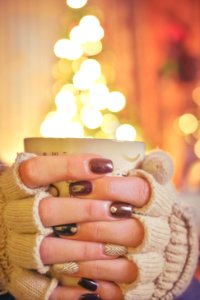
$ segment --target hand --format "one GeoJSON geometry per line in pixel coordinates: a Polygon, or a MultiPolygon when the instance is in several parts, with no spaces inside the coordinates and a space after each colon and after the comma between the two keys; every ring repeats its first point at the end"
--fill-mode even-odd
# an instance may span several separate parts
{"type": "Polygon", "coordinates": [[[119,243],[125,246],[136,246],[143,240],[143,228],[138,220],[121,220],[111,215],[110,210],[113,201],[132,201],[135,205],[140,206],[148,200],[149,186],[142,178],[113,178],[104,176],[107,172],[111,171],[110,162],[101,161],[100,168],[93,163],[91,172],[91,160],[100,158],[91,155],[71,156],[46,157],[35,157],[21,163],[19,167],[19,177],[17,181],[23,180],[18,188],[12,177],[12,171],[10,170],[2,176],[0,185],[5,199],[5,207],[4,214],[5,226],[10,232],[6,254],[10,263],[11,274],[6,272],[5,277],[9,282],[5,282],[5,286],[16,298],[25,299],[46,299],[50,294],[50,299],[88,299],[80,296],[89,293],[85,288],[69,286],[65,287],[60,286],[56,288],[56,281],[51,281],[44,275],[39,275],[27,269],[35,269],[42,273],[49,271],[48,264],[54,264],[78,261],[78,271],[72,275],[79,277],[93,277],[97,282],[94,297],[97,292],[104,299],[123,299],[121,290],[113,281],[127,283],[135,280],[138,271],[136,264],[124,258],[116,259],[117,255],[111,256],[107,253],[104,243],[119,243]],[[53,182],[69,180],[95,180],[93,191],[88,198],[100,198],[102,200],[70,198],[58,198],[44,192],[42,187],[53,182]],[[47,236],[52,232],[51,227],[61,224],[68,224],[73,222],[79,225],[77,235],[67,240],[47,236]],[[125,234],[120,240],[115,234],[113,238],[114,226],[121,233],[123,222],[126,229],[139,234],[130,240],[125,234]],[[116,189],[119,184],[119,179],[123,186],[132,188],[133,195],[116,189]],[[94,236],[93,224],[98,235],[94,236]],[[34,292],[30,287],[35,281],[34,292]],[[105,192],[101,193],[102,187],[105,192]],[[37,196],[31,197],[34,193],[37,196]],[[122,267],[123,272],[119,271],[122,267]],[[105,181],[99,180],[105,178],[105,181]]]}

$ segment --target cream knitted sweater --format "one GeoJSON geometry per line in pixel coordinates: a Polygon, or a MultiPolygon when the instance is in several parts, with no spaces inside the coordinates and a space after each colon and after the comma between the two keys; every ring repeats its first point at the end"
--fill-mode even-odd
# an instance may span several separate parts
{"type": "MultiPolygon", "coordinates": [[[[132,284],[122,286],[125,300],[173,299],[186,289],[193,275],[196,264],[198,252],[198,243],[196,229],[190,208],[176,203],[175,193],[172,186],[169,182],[170,166],[167,156],[153,154],[146,159],[140,169],[132,170],[129,175],[144,176],[151,186],[151,198],[147,205],[141,209],[136,209],[133,217],[138,219],[143,223],[145,230],[145,237],[142,245],[135,249],[128,249],[127,258],[137,264],[139,272],[137,280],[132,284]]],[[[21,154],[17,159],[13,167],[6,170],[0,178],[0,292],[8,291],[19,300],[47,300],[59,281],[46,276],[50,266],[44,266],[40,258],[39,251],[40,245],[45,236],[49,235],[52,230],[43,226],[40,220],[38,209],[40,200],[49,195],[46,187],[38,189],[30,189],[23,185],[18,175],[18,167],[21,161],[33,156],[32,154],[21,154]]]]}

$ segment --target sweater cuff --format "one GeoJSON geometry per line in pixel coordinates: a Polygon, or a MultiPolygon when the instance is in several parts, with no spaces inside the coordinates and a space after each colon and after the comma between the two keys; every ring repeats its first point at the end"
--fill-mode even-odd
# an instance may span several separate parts
{"type": "Polygon", "coordinates": [[[29,188],[21,181],[18,170],[19,166],[22,162],[31,158],[36,157],[36,155],[35,154],[27,153],[21,153],[20,155],[19,153],[14,164],[12,168],[8,168],[3,174],[0,178],[0,187],[1,185],[2,193],[7,196],[6,197],[7,200],[22,199],[28,196],[37,194],[38,192],[45,191],[49,188],[47,187],[42,187],[33,189],[29,188]]]}
{"type": "Polygon", "coordinates": [[[170,183],[166,183],[165,185],[162,185],[157,182],[152,175],[140,169],[134,169],[129,172],[129,176],[136,176],[144,178],[149,184],[151,189],[151,194],[148,203],[141,208],[134,208],[135,213],[143,214],[156,217],[162,216],[166,217],[170,215],[172,210],[172,206],[176,199],[175,198],[175,193],[174,189],[170,183]]]}
{"type": "Polygon", "coordinates": [[[46,276],[43,276],[33,271],[30,271],[19,268],[16,267],[12,272],[9,284],[8,285],[8,289],[11,294],[18,299],[23,300],[48,300],[53,291],[56,287],[58,283],[56,279],[50,279],[46,276]]]}

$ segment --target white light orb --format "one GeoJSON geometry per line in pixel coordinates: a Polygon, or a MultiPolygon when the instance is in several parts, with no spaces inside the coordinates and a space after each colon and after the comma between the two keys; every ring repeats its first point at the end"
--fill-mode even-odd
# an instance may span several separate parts
{"type": "Polygon", "coordinates": [[[122,124],[124,125],[120,125],[117,129],[115,135],[116,133],[116,138],[117,140],[134,141],[136,137],[136,131],[135,129],[132,125],[128,124],[122,124]]]}
{"type": "Polygon", "coordinates": [[[82,49],[81,45],[76,42],[72,41],[68,39],[59,39],[54,46],[54,52],[56,56],[60,58],[64,58],[69,60],[73,60],[77,59],[81,57],[83,53],[83,49],[82,49]]]}
{"type": "Polygon", "coordinates": [[[99,20],[96,16],[92,15],[85,15],[87,16],[83,16],[80,21],[79,23],[80,27],[87,28],[91,26],[94,26],[95,27],[100,25],[100,21],[99,20]]]}
{"type": "Polygon", "coordinates": [[[70,122],[67,126],[65,130],[65,137],[71,137],[80,138],[84,137],[84,132],[83,125],[81,123],[77,122],[70,122]]]}
{"type": "Polygon", "coordinates": [[[101,40],[104,36],[104,31],[99,22],[98,18],[92,15],[87,15],[82,18],[79,24],[79,28],[81,32],[82,41],[87,42],[96,42],[101,40]]]}
{"type": "Polygon", "coordinates": [[[99,110],[103,110],[107,108],[107,104],[108,100],[109,90],[107,86],[101,83],[97,83],[92,85],[89,91],[89,102],[91,106],[99,110]]]}
{"type": "Polygon", "coordinates": [[[91,129],[95,129],[101,126],[102,120],[102,116],[101,112],[93,108],[84,107],[81,111],[81,118],[83,123],[87,128],[91,129]]]}
{"type": "Polygon", "coordinates": [[[92,81],[90,76],[87,76],[84,72],[78,71],[73,77],[73,83],[76,88],[82,91],[88,90],[92,84],[93,81],[92,81]]]}
{"type": "Polygon", "coordinates": [[[66,2],[68,6],[74,9],[78,9],[84,7],[87,3],[88,0],[67,0],[66,2]]]}
{"type": "Polygon", "coordinates": [[[80,67],[80,71],[85,74],[83,75],[85,76],[91,80],[95,81],[96,80],[100,77],[101,73],[101,66],[99,62],[97,60],[93,59],[87,59],[83,61],[80,67]]]}
{"type": "Polygon", "coordinates": [[[60,118],[57,112],[53,112],[49,113],[41,125],[40,130],[42,136],[47,137],[65,137],[65,127],[67,124],[66,120],[60,118]]]}
{"type": "Polygon", "coordinates": [[[72,119],[74,115],[75,115],[77,110],[75,97],[73,93],[71,91],[62,89],[55,97],[55,102],[57,107],[57,111],[60,116],[68,119],[68,120],[72,119]]]}
{"type": "Polygon", "coordinates": [[[109,93],[107,108],[112,112],[118,112],[122,110],[125,106],[126,105],[126,101],[125,96],[120,92],[116,91],[109,93]]]}
{"type": "Polygon", "coordinates": [[[196,117],[193,114],[187,113],[183,115],[178,119],[178,125],[181,131],[186,135],[193,133],[197,130],[198,126],[198,121],[196,117]]]}

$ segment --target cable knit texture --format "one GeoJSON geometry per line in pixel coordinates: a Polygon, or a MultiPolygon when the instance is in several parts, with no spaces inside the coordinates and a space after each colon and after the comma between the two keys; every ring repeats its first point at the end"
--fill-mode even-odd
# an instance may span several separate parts
{"type": "Polygon", "coordinates": [[[143,243],[135,249],[129,248],[127,258],[137,264],[138,268],[138,279],[132,284],[123,286],[125,300],[151,300],[172,300],[183,293],[188,286],[192,278],[197,263],[198,253],[198,244],[197,231],[191,209],[176,202],[176,194],[174,189],[170,182],[170,174],[172,174],[172,162],[167,161],[171,159],[164,153],[159,151],[151,154],[150,158],[147,157],[141,166],[145,170],[130,170],[129,176],[139,176],[145,178],[151,188],[151,196],[149,201],[143,208],[136,208],[133,217],[139,219],[145,228],[145,234],[143,243]],[[164,159],[163,166],[160,165],[164,159]]]}
{"type": "Polygon", "coordinates": [[[41,260],[39,250],[44,237],[52,233],[52,229],[46,228],[43,226],[39,216],[39,202],[44,198],[50,195],[47,191],[47,187],[35,189],[30,189],[21,182],[18,172],[18,168],[20,163],[25,160],[36,156],[32,154],[21,154],[17,156],[16,162],[12,168],[8,168],[0,177],[0,290],[2,293],[8,291],[17,299],[22,300],[41,300],[48,299],[53,290],[57,285],[57,280],[48,278],[46,275],[41,275],[38,273],[45,273],[49,270],[49,266],[44,265],[41,260]]]}

